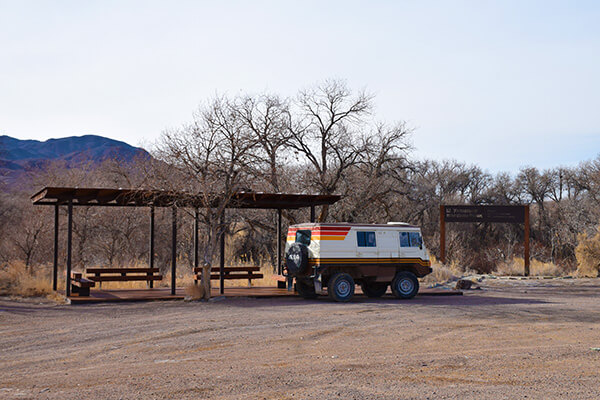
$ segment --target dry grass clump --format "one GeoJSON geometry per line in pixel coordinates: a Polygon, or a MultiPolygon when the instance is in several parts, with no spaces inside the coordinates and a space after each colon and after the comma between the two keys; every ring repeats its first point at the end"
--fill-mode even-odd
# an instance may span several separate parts
{"type": "MultiPolygon", "coordinates": [[[[476,274],[476,272],[467,268],[463,268],[455,262],[448,265],[442,264],[432,257],[432,266],[433,272],[420,280],[424,283],[432,285],[438,283],[443,283],[456,280],[462,277],[476,274]]],[[[568,275],[571,271],[551,262],[543,262],[532,258],[530,266],[530,276],[551,276],[555,277],[568,275]]],[[[515,257],[512,261],[499,264],[492,274],[502,276],[522,276],[524,273],[524,262],[523,258],[515,257]]]]}
{"type": "Polygon", "coordinates": [[[0,295],[11,296],[31,297],[36,296],[46,296],[52,293],[52,285],[50,276],[48,272],[47,268],[36,268],[33,272],[29,272],[24,263],[20,261],[14,261],[6,264],[0,268],[0,295]]]}
{"type": "MultiPolygon", "coordinates": [[[[100,288],[104,290],[125,289],[142,289],[147,288],[147,281],[117,281],[115,282],[102,282],[101,286],[97,283],[95,289],[100,288]]],[[[252,286],[276,286],[277,282],[276,276],[273,272],[273,266],[269,263],[261,263],[259,273],[263,273],[263,279],[252,279],[252,286]]],[[[177,266],[177,286],[182,287],[191,288],[194,284],[194,275],[190,266],[182,264],[177,266]]],[[[154,281],[154,288],[170,287],[171,283],[171,273],[169,271],[163,274],[163,279],[159,281],[154,281]]],[[[248,286],[248,281],[244,279],[225,280],[225,287],[244,287],[248,286]]],[[[227,263],[226,266],[248,266],[255,264],[241,263],[227,263]]],[[[147,265],[141,263],[137,264],[127,265],[122,267],[134,267],[147,268],[147,265]]],[[[219,285],[218,280],[212,280],[213,287],[219,285]]],[[[188,294],[192,299],[195,294],[189,293],[188,294]]]]}
{"type": "MultiPolygon", "coordinates": [[[[567,274],[570,272],[551,262],[544,262],[534,259],[532,259],[530,263],[530,276],[555,276],[553,277],[569,275],[567,274]]],[[[501,276],[520,276],[524,275],[524,258],[514,257],[512,261],[499,264],[493,272],[493,274],[501,276]]]]}
{"type": "MultiPolygon", "coordinates": [[[[277,284],[277,274],[273,272],[273,265],[269,263],[264,262],[259,265],[260,271],[255,272],[263,274],[263,278],[259,279],[252,279],[251,284],[252,286],[263,287],[273,286],[274,288],[277,284]]],[[[234,280],[225,280],[225,287],[244,287],[248,286],[248,281],[244,279],[234,280]]],[[[230,264],[227,266],[250,266],[247,264],[230,264]]],[[[218,285],[218,281],[214,281],[213,285],[218,285]]]]}
{"type": "MultiPolygon", "coordinates": [[[[51,270],[48,266],[36,266],[30,273],[22,261],[14,261],[0,267],[0,295],[7,296],[31,297],[38,296],[53,296],[51,270]]],[[[94,289],[110,290],[127,289],[144,289],[148,287],[147,281],[117,281],[97,283],[94,289]]],[[[194,275],[191,268],[186,265],[179,265],[177,269],[177,286],[189,288],[189,290],[194,291],[194,275]]],[[[260,272],[265,276],[261,279],[252,279],[252,286],[276,286],[276,276],[273,272],[272,265],[265,263],[260,266],[260,272]]],[[[171,287],[171,273],[169,271],[163,274],[163,279],[159,281],[154,281],[154,288],[171,287]]],[[[239,280],[225,280],[225,287],[243,287],[248,285],[247,280],[241,279],[239,280]]],[[[65,273],[63,269],[58,275],[59,289],[64,289],[64,281],[65,273]]],[[[147,268],[144,263],[140,262],[122,266],[126,267],[134,267],[147,268]]],[[[197,293],[187,293],[191,298],[195,298],[197,293]]],[[[218,281],[212,281],[213,286],[218,285],[218,281]]],[[[74,270],[83,272],[83,269],[74,268],[74,270]]],[[[202,297],[202,292],[198,297],[202,297]]]]}
{"type": "Polygon", "coordinates": [[[440,263],[435,257],[431,256],[430,255],[432,267],[432,273],[428,275],[421,279],[422,283],[431,285],[439,283],[443,283],[454,280],[470,272],[463,270],[457,262],[453,262],[448,265],[440,263]]]}
{"type": "Polygon", "coordinates": [[[578,235],[579,243],[575,250],[576,257],[578,264],[576,274],[579,277],[596,277],[600,276],[600,226],[597,233],[594,236],[590,237],[586,234],[578,235]]]}
{"type": "MultiPolygon", "coordinates": [[[[148,283],[145,281],[111,281],[107,282],[101,282],[101,286],[98,281],[93,289],[111,290],[126,289],[144,289],[148,288],[148,283]]],[[[193,284],[193,280],[194,280],[192,272],[186,269],[178,267],[177,276],[177,287],[187,286],[193,284]]],[[[169,288],[171,284],[171,273],[167,271],[163,276],[162,280],[158,281],[153,281],[153,288],[169,288]]]]}

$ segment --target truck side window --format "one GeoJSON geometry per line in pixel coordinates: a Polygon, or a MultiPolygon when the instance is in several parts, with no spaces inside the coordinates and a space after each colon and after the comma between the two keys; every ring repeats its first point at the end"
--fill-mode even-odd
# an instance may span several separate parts
{"type": "Polygon", "coordinates": [[[410,247],[409,232],[400,232],[400,243],[401,247],[410,247]]]}
{"type": "Polygon", "coordinates": [[[409,233],[410,241],[410,246],[413,247],[420,247],[422,244],[422,240],[421,235],[417,232],[411,232],[409,233]]]}
{"type": "Polygon", "coordinates": [[[298,243],[305,244],[303,245],[309,246],[311,241],[311,230],[298,230],[296,233],[295,242],[298,243]]]}
{"type": "Polygon", "coordinates": [[[376,239],[375,232],[363,232],[359,231],[358,233],[357,231],[357,245],[360,247],[376,247],[376,239]]]}

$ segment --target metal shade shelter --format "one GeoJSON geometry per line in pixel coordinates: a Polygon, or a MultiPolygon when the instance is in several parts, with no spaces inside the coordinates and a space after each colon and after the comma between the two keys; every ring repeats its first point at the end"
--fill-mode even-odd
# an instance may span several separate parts
{"type": "MultiPolygon", "coordinates": [[[[155,207],[172,207],[172,246],[171,269],[171,293],[175,295],[176,279],[177,208],[195,208],[194,233],[194,267],[198,267],[198,208],[213,207],[223,200],[219,193],[196,193],[143,189],[56,187],[45,187],[31,197],[33,204],[54,206],[54,248],[53,271],[53,289],[57,290],[58,253],[59,235],[59,207],[67,206],[67,250],[66,293],[70,297],[71,283],[72,251],[72,226],[74,206],[127,207],[148,207],[150,211],[149,267],[154,268],[154,231],[155,207]]],[[[281,253],[282,241],[281,237],[282,209],[310,208],[310,220],[314,223],[316,206],[333,204],[342,198],[337,195],[318,195],[256,192],[238,192],[232,194],[227,201],[227,208],[265,209],[276,209],[278,214],[277,233],[277,258],[278,268],[281,264],[281,253]]],[[[224,293],[224,233],[220,239],[220,294],[224,293]]]]}

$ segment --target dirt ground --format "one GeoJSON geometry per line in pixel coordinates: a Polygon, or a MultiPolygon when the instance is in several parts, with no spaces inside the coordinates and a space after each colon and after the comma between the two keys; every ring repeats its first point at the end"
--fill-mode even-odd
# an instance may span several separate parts
{"type": "Polygon", "coordinates": [[[423,297],[404,302],[387,297],[375,301],[358,296],[349,304],[333,303],[324,298],[312,302],[295,298],[251,299],[229,299],[208,303],[191,303],[181,301],[67,306],[44,302],[0,300],[0,398],[181,399],[203,398],[262,399],[516,399],[600,399],[600,352],[592,349],[600,346],[600,279],[512,280],[484,280],[482,288],[454,297],[423,297]]]}

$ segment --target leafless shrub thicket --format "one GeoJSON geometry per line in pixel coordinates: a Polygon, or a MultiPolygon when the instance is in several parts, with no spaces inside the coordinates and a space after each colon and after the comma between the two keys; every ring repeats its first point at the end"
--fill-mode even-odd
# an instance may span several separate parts
{"type": "MultiPolygon", "coordinates": [[[[3,189],[0,198],[0,261],[21,260],[29,271],[52,260],[52,211],[43,207],[33,207],[28,199],[33,191],[45,186],[154,188],[220,194],[217,199],[207,196],[205,204],[213,207],[200,207],[202,259],[210,263],[214,260],[219,235],[225,231],[229,238],[228,253],[232,261],[272,263],[275,259],[275,215],[272,211],[230,209],[233,193],[243,191],[340,194],[344,197],[337,205],[320,209],[320,221],[376,222],[405,221],[421,225],[433,255],[438,253],[439,204],[532,204],[532,256],[541,262],[558,265],[563,271],[575,271],[578,259],[597,273],[597,227],[600,220],[600,157],[573,168],[559,167],[541,171],[534,167],[525,167],[515,174],[490,174],[479,167],[456,161],[411,160],[411,130],[404,122],[388,123],[377,121],[373,115],[373,97],[366,92],[350,90],[343,82],[332,80],[302,91],[295,98],[282,98],[273,94],[220,96],[201,106],[188,124],[164,132],[153,148],[154,159],[114,160],[68,169],[58,162],[21,178],[21,185],[3,189]]],[[[144,209],[109,209],[76,207],[74,221],[74,260],[77,265],[123,265],[145,261],[148,250],[148,211],[144,209]]],[[[507,224],[451,224],[447,235],[449,264],[484,272],[509,264],[522,254],[523,226],[507,224]]],[[[157,265],[167,268],[170,253],[170,210],[157,209],[157,265]]],[[[179,212],[179,258],[185,263],[192,264],[192,209],[179,212]]],[[[307,210],[284,212],[285,225],[308,220],[307,210]]],[[[61,230],[66,218],[61,214],[61,230]]]]}

